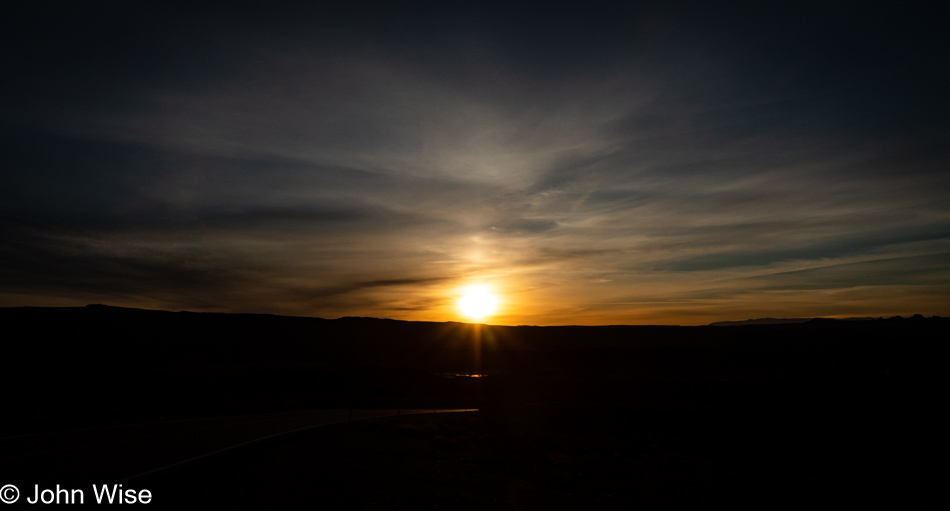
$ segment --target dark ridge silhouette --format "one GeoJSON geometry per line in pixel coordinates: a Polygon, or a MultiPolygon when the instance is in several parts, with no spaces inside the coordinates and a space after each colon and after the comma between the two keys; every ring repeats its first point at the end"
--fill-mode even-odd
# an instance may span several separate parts
{"type": "Polygon", "coordinates": [[[487,407],[518,403],[637,403],[643,406],[678,406],[688,402],[700,403],[718,392],[736,406],[755,401],[833,403],[837,392],[855,394],[848,402],[877,398],[852,389],[915,386],[914,396],[924,396],[946,379],[948,320],[938,317],[865,321],[815,319],[804,323],[706,327],[645,326],[569,327],[498,326],[347,317],[334,320],[254,314],[170,312],[91,305],[83,308],[0,308],[0,318],[5,326],[3,388],[13,389],[7,410],[14,411],[4,427],[21,430],[71,417],[160,416],[327,407],[487,407]],[[442,374],[487,374],[485,378],[444,378],[442,374]]]}
{"type": "MultiPolygon", "coordinates": [[[[753,325],[776,324],[783,324],[804,323],[812,321],[816,319],[828,319],[826,318],[759,318],[757,319],[751,319],[740,321],[723,321],[711,323],[708,326],[734,326],[753,325]]],[[[866,321],[876,319],[871,317],[852,317],[848,318],[835,319],[837,321],[866,321]]]]}
{"type": "Polygon", "coordinates": [[[775,324],[783,324],[804,323],[810,321],[815,318],[758,318],[739,321],[723,321],[711,323],[708,326],[733,326],[752,325],[775,324]]]}
{"type": "Polygon", "coordinates": [[[924,462],[939,455],[947,425],[942,413],[947,389],[950,319],[920,316],[862,321],[815,319],[800,323],[699,326],[512,327],[348,317],[334,320],[269,315],[168,312],[93,305],[81,308],[0,308],[4,328],[2,386],[6,390],[0,445],[0,483],[15,482],[26,492],[36,483],[106,483],[101,474],[129,475],[108,459],[131,459],[144,470],[157,464],[165,448],[205,452],[228,439],[204,429],[217,421],[237,423],[248,436],[273,416],[326,413],[318,409],[393,408],[480,408],[479,413],[455,418],[381,422],[290,437],[194,463],[128,483],[155,492],[155,507],[296,508],[311,504],[322,509],[376,508],[393,503],[451,502],[454,509],[576,508],[601,499],[627,510],[630,506],[708,508],[712,502],[744,502],[755,508],[808,507],[831,496],[835,502],[900,509],[946,501],[942,491],[946,473],[924,462]],[[109,436],[127,426],[143,432],[140,442],[114,444],[109,436]],[[2,449],[23,450],[32,445],[33,457],[11,458],[2,449]],[[80,431],[51,435],[64,449],[45,445],[44,431],[80,431]],[[618,490],[635,483],[641,489],[628,494],[618,490]],[[192,433],[174,437],[176,423],[192,433]],[[470,488],[503,488],[500,494],[470,488]],[[129,444],[135,459],[120,453],[129,444]]]}

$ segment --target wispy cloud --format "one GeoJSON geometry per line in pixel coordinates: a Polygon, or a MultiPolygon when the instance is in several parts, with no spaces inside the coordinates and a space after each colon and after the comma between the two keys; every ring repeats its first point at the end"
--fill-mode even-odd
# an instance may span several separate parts
{"type": "MultiPolygon", "coordinates": [[[[148,19],[136,12],[77,6],[74,18],[55,12],[46,27],[24,6],[23,23],[41,32],[31,40],[78,41],[74,49],[43,43],[31,54],[16,49],[7,96],[21,98],[1,127],[5,135],[0,211],[3,221],[3,305],[96,300],[117,304],[321,315],[382,315],[410,319],[451,319],[454,288],[473,280],[491,282],[509,297],[501,323],[664,323],[727,319],[788,308],[787,315],[822,314],[896,307],[894,295],[918,304],[948,291],[943,245],[950,239],[949,184],[945,93],[925,79],[933,66],[900,55],[932,54],[908,20],[883,20],[868,12],[829,27],[794,9],[779,18],[769,9],[745,11],[653,7],[592,9],[581,13],[552,6],[544,15],[514,9],[503,18],[488,9],[429,8],[390,13],[399,23],[384,23],[347,9],[258,14],[197,10],[191,18],[156,6],[148,19]],[[895,33],[868,30],[867,16],[895,27],[895,33]],[[107,29],[139,22],[140,35],[107,29]],[[83,21],[101,29],[77,39],[83,21]],[[859,299],[847,293],[862,285],[870,294],[859,299]]],[[[7,37],[26,37],[11,26],[7,37]]]]}

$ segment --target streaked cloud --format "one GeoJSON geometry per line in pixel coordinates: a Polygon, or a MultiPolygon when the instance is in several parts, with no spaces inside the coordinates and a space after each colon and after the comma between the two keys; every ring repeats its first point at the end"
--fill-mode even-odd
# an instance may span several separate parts
{"type": "Polygon", "coordinates": [[[684,6],[512,7],[502,17],[491,7],[470,9],[422,4],[402,10],[380,5],[369,11],[296,7],[266,13],[196,10],[188,15],[160,5],[133,8],[91,4],[44,15],[28,4],[7,37],[16,42],[6,96],[20,98],[3,122],[1,305],[85,303],[324,316],[358,315],[427,320],[455,320],[454,290],[471,281],[492,282],[506,298],[498,323],[695,323],[769,315],[948,314],[947,246],[950,242],[947,100],[930,60],[937,53],[916,16],[851,11],[832,2],[817,19],[806,9],[684,6]]]}

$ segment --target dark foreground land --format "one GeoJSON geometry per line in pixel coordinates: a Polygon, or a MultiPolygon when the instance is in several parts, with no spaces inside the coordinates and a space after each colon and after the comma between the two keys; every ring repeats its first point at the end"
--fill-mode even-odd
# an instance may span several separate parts
{"type": "MultiPolygon", "coordinates": [[[[187,503],[203,508],[265,509],[269,508],[376,509],[393,506],[418,509],[702,509],[727,506],[734,509],[946,509],[946,472],[941,460],[934,460],[920,429],[898,431],[862,417],[830,415],[820,422],[794,415],[732,417],[688,414],[648,414],[579,411],[521,410],[517,412],[424,415],[389,418],[330,427],[317,433],[292,437],[138,482],[144,487],[155,488],[165,502],[187,503]]],[[[927,434],[939,434],[926,425],[927,434]]]]}
{"type": "Polygon", "coordinates": [[[498,327],[349,318],[334,320],[248,315],[172,313],[96,306],[76,309],[4,309],[0,319],[15,335],[5,335],[3,385],[7,395],[0,449],[0,486],[14,480],[27,494],[29,480],[76,485],[111,482],[117,474],[165,465],[180,452],[203,452],[315,423],[335,409],[479,408],[478,412],[402,416],[340,423],[283,435],[123,482],[126,488],[149,488],[154,495],[150,508],[371,509],[383,507],[471,509],[582,509],[591,508],[702,509],[712,507],[821,509],[861,507],[875,509],[947,509],[949,472],[945,418],[950,322],[936,317],[850,322],[824,320],[798,324],[709,327],[498,327]],[[134,467],[117,455],[135,448],[144,445],[134,467]],[[41,435],[56,430],[81,430],[65,436],[41,435]]]}

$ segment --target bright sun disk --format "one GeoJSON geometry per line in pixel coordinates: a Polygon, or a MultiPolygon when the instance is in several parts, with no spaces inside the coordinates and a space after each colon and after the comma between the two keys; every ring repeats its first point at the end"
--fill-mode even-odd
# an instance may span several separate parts
{"type": "Polygon", "coordinates": [[[466,288],[464,294],[459,301],[459,308],[464,315],[472,319],[479,320],[491,315],[496,311],[498,304],[498,300],[489,290],[485,285],[474,285],[466,288]]]}

